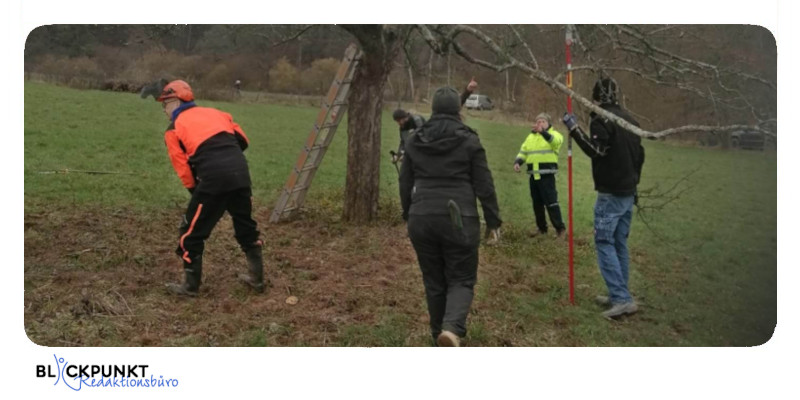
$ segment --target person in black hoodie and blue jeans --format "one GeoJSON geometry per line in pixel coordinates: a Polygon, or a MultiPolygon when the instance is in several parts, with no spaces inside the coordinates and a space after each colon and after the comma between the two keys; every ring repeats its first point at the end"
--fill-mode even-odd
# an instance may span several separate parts
{"type": "Polygon", "coordinates": [[[466,334],[466,321],[472,301],[477,275],[480,228],[477,199],[480,200],[487,227],[487,235],[496,239],[501,222],[496,193],[484,150],[476,132],[462,122],[459,113],[461,104],[458,92],[451,88],[439,88],[432,99],[432,116],[423,126],[412,133],[405,143],[405,160],[400,171],[399,184],[404,219],[407,223],[409,236],[417,255],[423,278],[428,306],[432,336],[439,346],[457,346],[466,334]]]}
{"type": "MultiPolygon", "coordinates": [[[[595,242],[599,268],[608,289],[608,296],[597,296],[596,303],[609,308],[602,315],[607,318],[614,318],[637,312],[638,308],[628,289],[630,259],[627,245],[632,219],[633,206],[636,202],[638,185],[644,160],[644,149],[641,144],[641,138],[618,124],[595,113],[591,113],[590,136],[585,135],[578,125],[574,116],[566,113],[563,120],[579,147],[591,158],[593,180],[598,194],[594,209],[595,242]]],[[[601,108],[618,116],[635,126],[639,126],[637,122],[618,105],[616,92],[617,88],[616,82],[609,77],[596,81],[593,91],[593,99],[601,108]]]]}

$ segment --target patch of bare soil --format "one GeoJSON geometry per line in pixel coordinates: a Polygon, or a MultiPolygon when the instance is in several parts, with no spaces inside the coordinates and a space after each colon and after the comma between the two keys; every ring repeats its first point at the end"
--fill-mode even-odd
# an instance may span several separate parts
{"type": "Polygon", "coordinates": [[[124,209],[112,210],[84,210],[60,209],[25,216],[25,263],[24,324],[29,338],[37,344],[49,346],[292,346],[359,345],[356,328],[376,326],[387,313],[402,315],[415,336],[406,345],[426,345],[427,317],[421,280],[414,253],[402,224],[388,227],[352,227],[313,216],[281,224],[267,224],[269,209],[258,209],[256,217],[265,242],[266,275],[272,284],[265,295],[254,294],[235,277],[246,270],[246,260],[234,239],[230,218],[226,215],[217,226],[206,244],[202,287],[197,298],[189,299],[172,296],[164,288],[164,283],[183,281],[182,263],[173,251],[177,243],[177,229],[183,210],[177,208],[156,213],[143,214],[124,209]]]}

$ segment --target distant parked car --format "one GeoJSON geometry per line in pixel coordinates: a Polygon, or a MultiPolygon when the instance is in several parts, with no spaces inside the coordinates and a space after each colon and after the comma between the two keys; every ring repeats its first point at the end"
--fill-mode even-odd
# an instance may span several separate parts
{"type": "Polygon", "coordinates": [[[480,95],[474,94],[469,96],[465,103],[465,107],[468,109],[487,110],[493,110],[494,106],[490,98],[485,95],[480,95]]]}
{"type": "Polygon", "coordinates": [[[765,142],[765,136],[760,131],[737,130],[730,133],[731,147],[736,148],[756,150],[764,150],[765,142]]]}

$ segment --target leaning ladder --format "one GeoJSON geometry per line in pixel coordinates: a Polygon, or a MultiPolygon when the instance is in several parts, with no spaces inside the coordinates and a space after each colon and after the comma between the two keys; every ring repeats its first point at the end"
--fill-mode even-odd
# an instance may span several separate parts
{"type": "Polygon", "coordinates": [[[362,54],[354,43],[346,48],[346,52],[312,129],[285,184],[277,202],[273,210],[269,221],[275,223],[288,218],[304,204],[304,200],[316,171],[321,163],[326,151],[330,144],[338,126],[347,110],[347,97],[354,74],[362,54]]]}

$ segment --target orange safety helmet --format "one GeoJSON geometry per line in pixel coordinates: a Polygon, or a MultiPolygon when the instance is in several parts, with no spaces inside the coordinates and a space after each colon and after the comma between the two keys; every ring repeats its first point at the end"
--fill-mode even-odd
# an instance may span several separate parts
{"type": "Polygon", "coordinates": [[[163,89],[160,96],[155,100],[161,102],[171,98],[177,98],[184,102],[194,101],[194,96],[192,90],[188,83],[182,80],[176,80],[167,84],[163,89]]]}

